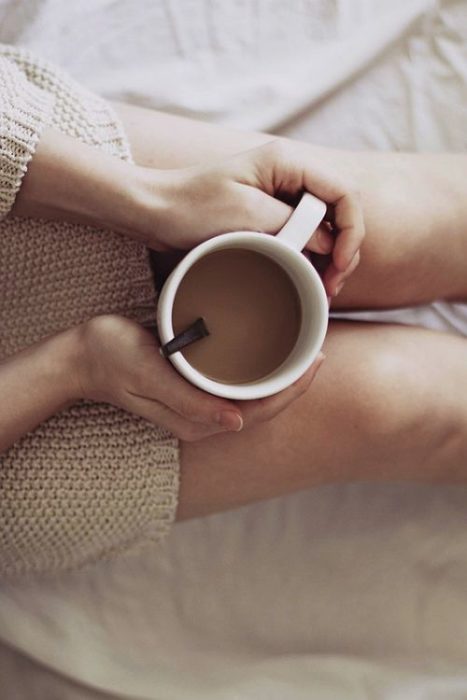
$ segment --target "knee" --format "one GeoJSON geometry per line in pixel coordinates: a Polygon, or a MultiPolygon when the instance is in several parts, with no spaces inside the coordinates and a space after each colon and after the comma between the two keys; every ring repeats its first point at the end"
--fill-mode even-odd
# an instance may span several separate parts
{"type": "Polygon", "coordinates": [[[360,433],[359,444],[364,444],[367,457],[369,449],[377,462],[384,463],[380,458],[392,455],[391,460],[407,466],[403,477],[427,480],[458,480],[459,465],[466,463],[465,431],[462,419],[449,392],[443,392],[431,376],[421,356],[394,347],[380,352],[364,360],[354,368],[354,394],[349,396],[347,410],[356,435],[360,433]]]}
{"type": "Polygon", "coordinates": [[[378,352],[362,357],[350,369],[352,390],[347,392],[346,409],[352,427],[374,443],[383,442],[387,445],[392,440],[406,441],[420,439],[435,424],[441,413],[436,402],[436,393],[431,388],[422,369],[410,354],[399,351],[395,348],[383,348],[378,352]]]}

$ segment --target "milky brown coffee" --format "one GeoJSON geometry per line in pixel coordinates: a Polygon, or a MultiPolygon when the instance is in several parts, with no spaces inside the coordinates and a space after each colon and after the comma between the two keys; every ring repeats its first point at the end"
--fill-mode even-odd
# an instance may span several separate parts
{"type": "Polygon", "coordinates": [[[266,255],[245,249],[232,248],[216,251],[203,257],[191,267],[183,278],[176,293],[172,313],[172,322],[175,335],[183,331],[199,317],[203,318],[210,334],[186,347],[182,351],[183,356],[197,370],[209,378],[218,382],[237,384],[253,381],[264,377],[281,365],[293,349],[299,334],[301,322],[301,304],[295,285],[282,267],[266,255]]]}

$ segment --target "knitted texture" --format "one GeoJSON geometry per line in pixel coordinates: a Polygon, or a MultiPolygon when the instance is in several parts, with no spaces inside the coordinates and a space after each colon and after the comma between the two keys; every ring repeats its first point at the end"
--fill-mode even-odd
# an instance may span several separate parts
{"type": "Polygon", "coordinates": [[[54,99],[52,94],[47,93],[31,84],[20,72],[16,72],[17,80],[11,80],[11,65],[5,60],[0,60],[0,87],[1,91],[0,112],[0,218],[4,217],[12,207],[17,192],[19,188],[28,163],[33,154],[43,126],[50,121],[54,99]]]}
{"type": "MultiPolygon", "coordinates": [[[[170,432],[109,405],[82,401],[45,422],[0,456],[0,575],[9,576],[65,570],[104,558],[152,540],[157,542],[168,532],[176,511],[179,477],[179,442],[170,432]]],[[[81,225],[9,217],[0,221],[0,360],[44,337],[102,313],[119,313],[142,323],[155,323],[156,295],[146,248],[118,234],[81,225]]],[[[115,156],[130,160],[129,145],[113,110],[104,100],[88,92],[59,70],[24,50],[0,45],[0,216],[8,214],[43,128],[50,126],[115,156]]]]}

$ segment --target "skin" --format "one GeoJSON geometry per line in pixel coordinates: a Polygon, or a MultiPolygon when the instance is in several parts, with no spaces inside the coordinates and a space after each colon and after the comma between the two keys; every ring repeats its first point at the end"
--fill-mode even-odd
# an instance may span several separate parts
{"type": "MultiPolygon", "coordinates": [[[[0,369],[0,388],[9,387],[10,405],[21,390],[26,366],[30,382],[42,361],[67,370],[57,378],[58,394],[46,397],[44,406],[15,406],[14,418],[0,414],[0,431],[4,447],[59,408],[81,396],[114,403],[160,424],[173,425],[181,440],[181,488],[178,518],[196,517],[330,481],[368,479],[465,480],[467,443],[464,432],[467,409],[459,378],[465,375],[465,341],[448,335],[410,328],[332,323],[325,347],[327,360],[309,391],[316,367],[285,393],[259,402],[225,402],[188,386],[155,352],[149,334],[124,318],[103,317],[40,344],[26,356],[10,358],[0,369]],[[107,348],[114,347],[115,333],[127,348],[110,368],[105,361],[107,348]],[[226,419],[229,432],[221,432],[213,419],[224,410],[233,414],[226,419]],[[147,396],[141,393],[151,372],[158,380],[147,396]],[[135,357],[143,359],[141,374],[134,374],[135,357]],[[116,390],[116,377],[123,378],[116,390]]],[[[149,231],[156,229],[154,247],[163,266],[177,250],[177,242],[163,231],[186,235],[188,217],[178,215],[169,227],[170,201],[207,206],[204,221],[215,222],[211,235],[220,231],[226,210],[230,228],[255,228],[271,233],[279,229],[289,214],[288,204],[305,184],[331,204],[329,220],[338,228],[325,283],[332,297],[351,273],[352,277],[332,304],[339,308],[383,307],[417,303],[435,298],[466,299],[465,269],[467,213],[461,190],[467,167],[464,155],[417,156],[406,154],[347,154],[302,144],[282,143],[280,149],[262,151],[263,167],[251,167],[251,155],[232,158],[219,168],[218,160],[271,141],[270,135],[244,134],[134,108],[119,107],[140,170],[131,187],[120,190],[124,170],[112,160],[113,181],[109,182],[109,162],[95,163],[88,149],[73,159],[72,188],[63,192],[63,157],[57,164],[52,137],[34,157],[13,213],[19,216],[46,215],[110,226],[150,244],[149,231]],[[264,193],[246,208],[248,221],[236,219],[246,171],[250,179],[246,186],[264,193]],[[140,231],[131,231],[124,213],[139,213],[140,231]],[[96,183],[87,191],[81,187],[83,167],[96,183]],[[368,232],[361,249],[362,263],[355,271],[362,237],[361,214],[368,232]],[[56,183],[44,182],[44,171],[56,183]],[[219,198],[231,205],[219,209],[219,198]]],[[[210,233],[194,229],[180,247],[189,247],[210,233]]],[[[315,253],[330,253],[326,227],[321,242],[314,240],[315,253]]],[[[65,153],[77,145],[62,142],[65,153]]]]}
{"type": "Polygon", "coordinates": [[[463,340],[418,329],[333,323],[325,344],[326,360],[312,387],[272,420],[261,423],[236,435],[226,433],[193,443],[182,442],[182,474],[178,518],[182,519],[202,516],[326,483],[365,480],[464,481],[466,476],[467,442],[465,435],[467,404],[459,377],[467,378],[465,358],[466,344],[463,340]],[[421,362],[419,347],[424,348],[421,362]],[[440,396],[439,385],[444,389],[440,396]]]}
{"type": "MultiPolygon", "coordinates": [[[[376,480],[465,481],[467,444],[464,427],[467,420],[467,405],[462,378],[467,375],[465,360],[467,343],[462,339],[421,329],[384,325],[333,322],[324,345],[327,358],[312,387],[274,418],[235,435],[222,434],[194,443],[181,442],[182,474],[178,518],[197,517],[325,483],[365,479],[376,480]]],[[[301,152],[343,174],[360,194],[366,229],[359,266],[333,303],[334,308],[385,308],[429,302],[435,299],[465,300],[467,296],[465,265],[467,258],[467,204],[463,187],[467,173],[467,157],[453,154],[429,154],[353,153],[297,144],[301,152]]],[[[192,165],[268,141],[269,135],[243,133],[138,108],[118,105],[136,161],[148,166],[169,168],[192,165]]]]}

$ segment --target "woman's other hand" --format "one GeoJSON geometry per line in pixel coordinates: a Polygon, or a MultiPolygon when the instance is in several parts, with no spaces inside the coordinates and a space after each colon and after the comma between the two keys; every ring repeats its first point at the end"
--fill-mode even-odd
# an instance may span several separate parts
{"type": "Polygon", "coordinates": [[[119,316],[107,315],[94,318],[76,329],[77,356],[75,398],[83,398],[112,404],[144,418],[167,429],[184,441],[194,441],[225,431],[238,431],[259,422],[271,419],[307,390],[322,361],[321,356],[295,384],[276,395],[262,399],[244,402],[230,401],[207,393],[193,386],[178,374],[169,361],[160,355],[158,342],[151,332],[131,320],[119,316]]]}
{"type": "Polygon", "coordinates": [[[14,216],[47,218],[85,223],[118,231],[135,239],[158,251],[188,250],[204,240],[227,231],[254,230],[274,235],[284,225],[304,190],[314,194],[329,205],[325,220],[306,248],[312,252],[329,256],[329,263],[322,278],[329,296],[335,296],[358,263],[359,251],[364,235],[363,216],[359,198],[351,183],[342,180],[336,170],[313,161],[300,143],[277,139],[224,160],[187,168],[162,170],[137,166],[111,156],[52,129],[46,129],[30,163],[12,212],[14,216]]]}
{"type": "Polygon", "coordinates": [[[273,234],[279,231],[292,213],[292,207],[297,204],[303,191],[308,191],[323,200],[328,206],[325,221],[310,239],[307,249],[312,252],[329,256],[329,263],[324,273],[323,280],[329,296],[335,296],[358,264],[364,233],[363,215],[358,194],[350,185],[340,180],[338,176],[311,162],[297,145],[277,139],[257,148],[246,151],[218,163],[167,171],[139,168],[139,186],[136,190],[139,207],[133,220],[146,244],[155,250],[190,249],[204,240],[224,232],[239,230],[253,230],[273,234]]]}

